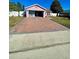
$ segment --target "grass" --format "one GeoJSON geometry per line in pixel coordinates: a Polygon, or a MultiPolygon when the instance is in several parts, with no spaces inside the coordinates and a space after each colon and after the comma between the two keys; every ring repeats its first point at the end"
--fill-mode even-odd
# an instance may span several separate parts
{"type": "Polygon", "coordinates": [[[13,27],[22,20],[23,17],[15,17],[11,16],[13,17],[9,17],[9,27],[12,28],[13,27]]]}
{"type": "Polygon", "coordinates": [[[51,16],[51,20],[52,20],[60,24],[69,28],[70,28],[70,19],[69,18],[61,17],[55,17],[51,16]]]}

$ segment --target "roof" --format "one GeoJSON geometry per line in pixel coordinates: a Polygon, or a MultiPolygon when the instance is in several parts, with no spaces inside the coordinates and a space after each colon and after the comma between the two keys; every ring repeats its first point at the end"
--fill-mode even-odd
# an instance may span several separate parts
{"type": "Polygon", "coordinates": [[[48,9],[45,11],[49,13],[52,11],[48,9]]]}
{"type": "Polygon", "coordinates": [[[33,4],[33,5],[26,7],[25,8],[25,9],[29,8],[33,6],[37,6],[45,10],[47,10],[47,9],[43,7],[38,4],[33,4]]]}

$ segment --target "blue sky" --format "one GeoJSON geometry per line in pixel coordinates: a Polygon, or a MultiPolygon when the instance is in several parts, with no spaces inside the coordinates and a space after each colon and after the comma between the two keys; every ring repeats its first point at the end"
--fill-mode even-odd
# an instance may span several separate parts
{"type": "MultiPolygon", "coordinates": [[[[38,4],[46,8],[50,9],[50,6],[53,1],[54,0],[9,0],[16,3],[17,2],[19,2],[26,7],[31,5],[34,4],[38,4]]],[[[59,1],[61,5],[64,10],[69,10],[70,8],[70,0],[59,0],[59,1]]]]}

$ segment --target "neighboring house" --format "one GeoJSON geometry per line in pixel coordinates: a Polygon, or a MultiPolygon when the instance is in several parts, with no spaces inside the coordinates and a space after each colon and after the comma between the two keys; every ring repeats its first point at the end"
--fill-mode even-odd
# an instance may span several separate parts
{"type": "Polygon", "coordinates": [[[19,14],[19,16],[23,16],[24,11],[20,11],[19,14]]]}
{"type": "Polygon", "coordinates": [[[70,18],[70,10],[65,10],[64,12],[60,13],[59,12],[59,16],[63,17],[67,17],[70,18]]]}
{"type": "Polygon", "coordinates": [[[27,7],[25,7],[25,11],[24,16],[29,17],[45,17],[49,15],[50,13],[51,12],[47,12],[47,9],[37,4],[32,5],[27,7]]]}
{"type": "Polygon", "coordinates": [[[9,14],[9,16],[18,16],[18,12],[16,11],[10,11],[9,14]]]}

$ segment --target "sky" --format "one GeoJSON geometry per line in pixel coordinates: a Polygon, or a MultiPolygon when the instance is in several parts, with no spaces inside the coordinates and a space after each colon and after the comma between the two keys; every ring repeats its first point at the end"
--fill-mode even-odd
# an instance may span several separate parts
{"type": "MultiPolygon", "coordinates": [[[[38,4],[48,9],[50,9],[50,6],[54,0],[10,0],[11,2],[15,2],[15,3],[19,2],[26,7],[34,4],[38,4]]],[[[70,10],[70,0],[57,0],[59,1],[61,5],[64,10],[70,10]]]]}

